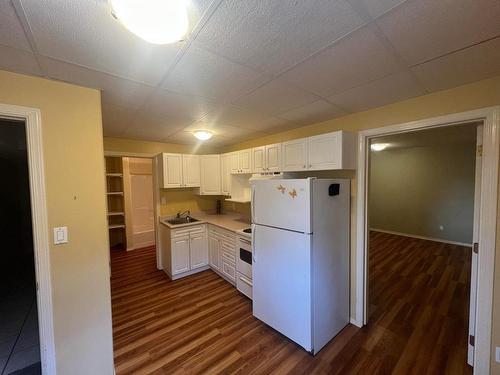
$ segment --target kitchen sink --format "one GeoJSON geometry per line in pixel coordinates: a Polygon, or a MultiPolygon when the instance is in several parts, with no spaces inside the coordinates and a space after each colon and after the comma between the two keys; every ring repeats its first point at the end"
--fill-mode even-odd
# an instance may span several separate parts
{"type": "Polygon", "coordinates": [[[190,223],[200,221],[196,219],[188,216],[189,217],[176,218],[168,220],[167,219],[167,223],[174,225],[177,225],[190,223]]]}

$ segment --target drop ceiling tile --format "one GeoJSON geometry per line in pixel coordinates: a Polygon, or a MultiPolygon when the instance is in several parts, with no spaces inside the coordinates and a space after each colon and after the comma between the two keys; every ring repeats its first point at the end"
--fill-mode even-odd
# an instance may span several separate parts
{"type": "Polygon", "coordinates": [[[185,94],[189,94],[201,96],[219,101],[230,100],[235,98],[239,95],[269,80],[269,77],[264,76],[250,69],[205,50],[194,44],[189,47],[187,52],[169,75],[163,85],[163,87],[171,91],[185,94]]]}
{"type": "Polygon", "coordinates": [[[28,1],[23,0],[23,4],[39,53],[46,56],[84,66],[96,70],[116,75],[148,84],[157,84],[164,75],[181,47],[182,43],[160,46],[147,43],[134,35],[124,28],[120,22],[111,16],[109,5],[107,1],[66,1],[50,0],[28,1]]]}
{"type": "Polygon", "coordinates": [[[324,97],[330,96],[401,70],[402,68],[393,54],[379,38],[372,27],[364,27],[288,71],[281,78],[324,97]]]}
{"type": "Polygon", "coordinates": [[[294,108],[299,107],[317,100],[317,97],[307,92],[286,83],[280,79],[276,79],[269,82],[250,93],[234,101],[234,105],[245,108],[272,115],[282,113],[294,108]]]}
{"type": "Polygon", "coordinates": [[[383,78],[330,97],[329,100],[342,107],[354,112],[362,111],[367,109],[381,106],[400,101],[425,94],[425,91],[418,86],[411,75],[405,71],[397,74],[388,76],[383,78]]]}
{"type": "Polygon", "coordinates": [[[11,2],[6,0],[0,0],[0,44],[26,50],[32,52],[28,40],[27,40],[22,26],[11,2]]]}
{"type": "Polygon", "coordinates": [[[407,0],[348,0],[351,5],[357,10],[361,10],[366,15],[373,19],[376,18],[392,9],[397,6],[405,2],[407,0]]]}
{"type": "Polygon", "coordinates": [[[419,79],[424,85],[428,91],[436,91],[450,88],[495,76],[500,74],[500,37],[490,41],[468,48],[432,61],[416,66],[412,69],[419,79]]]}
{"type": "Polygon", "coordinates": [[[305,125],[324,121],[345,115],[347,112],[340,108],[324,100],[318,100],[318,101],[308,104],[302,107],[297,108],[279,115],[280,117],[291,121],[298,124],[305,125]]]}
{"type": "Polygon", "coordinates": [[[40,61],[47,75],[51,78],[83,86],[102,90],[102,102],[129,108],[139,108],[154,90],[153,87],[107,74],[76,65],[53,59],[44,57],[40,57],[40,61]]]}
{"type": "Polygon", "coordinates": [[[129,126],[132,122],[136,114],[133,110],[109,104],[102,107],[102,112],[103,132],[104,136],[113,137],[119,137],[124,135],[125,131],[129,126]]]}
{"type": "Polygon", "coordinates": [[[214,110],[210,112],[201,119],[203,121],[209,123],[226,125],[235,126],[252,129],[258,129],[262,126],[260,125],[270,116],[250,110],[248,110],[234,106],[229,105],[214,110]]]}
{"type": "Polygon", "coordinates": [[[320,0],[300,1],[290,0],[276,1],[249,0],[245,1],[224,1],[199,34],[197,40],[207,48],[240,63],[259,70],[274,74],[299,62],[316,51],[324,47],[333,41],[362,25],[363,21],[360,17],[345,0],[320,0]]]}
{"type": "Polygon", "coordinates": [[[30,52],[20,49],[18,49],[6,46],[0,45],[0,69],[5,70],[32,75],[41,75],[41,72],[34,55],[30,52]]]}
{"type": "Polygon", "coordinates": [[[379,26],[404,59],[412,65],[426,61],[496,36],[500,34],[500,0],[410,0],[376,21],[379,26]]]}
{"type": "Polygon", "coordinates": [[[159,89],[155,91],[143,108],[143,112],[149,112],[156,117],[160,117],[164,116],[168,117],[183,118],[189,119],[194,121],[200,119],[209,112],[214,110],[217,107],[215,103],[205,98],[197,96],[177,94],[164,90],[159,89]]]}
{"type": "Polygon", "coordinates": [[[157,118],[146,115],[139,115],[126,130],[123,137],[152,141],[161,141],[182,129],[187,125],[184,123],[178,119],[164,118],[157,118]]]}

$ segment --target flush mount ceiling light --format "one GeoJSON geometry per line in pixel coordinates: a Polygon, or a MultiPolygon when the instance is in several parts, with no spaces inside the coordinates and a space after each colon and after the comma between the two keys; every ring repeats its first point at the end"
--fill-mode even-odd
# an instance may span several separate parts
{"type": "Polygon", "coordinates": [[[155,44],[164,44],[173,43],[182,40],[188,29],[188,17],[186,5],[186,0],[110,0],[112,14],[130,31],[147,42],[155,44]]]}
{"type": "Polygon", "coordinates": [[[385,149],[390,145],[386,143],[375,143],[377,144],[372,144],[370,147],[372,151],[381,151],[385,149]]]}
{"type": "Polygon", "coordinates": [[[211,132],[204,130],[198,130],[193,133],[193,134],[196,138],[203,141],[211,138],[213,134],[211,132]]]}

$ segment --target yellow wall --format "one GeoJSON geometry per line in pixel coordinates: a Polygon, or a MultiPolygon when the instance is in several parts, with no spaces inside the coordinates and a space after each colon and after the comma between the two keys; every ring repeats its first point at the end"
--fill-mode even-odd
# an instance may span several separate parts
{"type": "Polygon", "coordinates": [[[182,212],[189,209],[192,213],[202,211],[215,210],[217,199],[223,199],[222,197],[216,196],[204,196],[196,195],[194,189],[161,189],[161,216],[170,216],[174,215],[178,212],[182,212]]]}
{"type": "Polygon", "coordinates": [[[68,226],[69,243],[50,247],[50,257],[57,369],[58,374],[113,374],[113,364],[108,242],[107,233],[100,95],[99,91],[57,82],[0,71],[0,103],[37,108],[41,110],[43,145],[49,230],[49,238],[52,239],[51,227],[68,226]]]}
{"type": "Polygon", "coordinates": [[[108,152],[140,153],[141,154],[156,154],[165,152],[170,153],[183,153],[190,154],[217,153],[218,149],[211,147],[202,147],[190,145],[173,144],[169,143],[155,142],[126,139],[116,138],[104,137],[104,150],[108,152]]]}
{"type": "MultiPolygon", "coordinates": [[[[447,90],[415,98],[385,106],[312,125],[234,145],[225,149],[225,152],[295,139],[337,130],[346,130],[355,131],[397,124],[449,114],[492,106],[500,105],[500,75],[493,78],[447,90]]],[[[497,238],[495,269],[492,351],[491,356],[492,374],[500,374],[500,364],[495,362],[494,350],[496,346],[500,346],[500,234],[497,238]]],[[[351,248],[352,256],[351,263],[353,267],[351,271],[354,275],[356,237],[354,224],[351,232],[351,248]]],[[[356,181],[353,173],[351,199],[355,202],[356,197],[355,187],[356,181]]],[[[351,280],[351,301],[355,301],[356,282],[351,280]]],[[[500,233],[500,201],[499,203],[497,233],[500,233]]],[[[352,216],[351,224],[355,223],[355,205],[352,205],[352,216]]]]}

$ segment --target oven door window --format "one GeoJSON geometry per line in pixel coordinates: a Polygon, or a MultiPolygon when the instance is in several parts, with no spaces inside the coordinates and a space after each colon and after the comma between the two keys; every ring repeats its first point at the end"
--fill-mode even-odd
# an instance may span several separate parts
{"type": "Polygon", "coordinates": [[[250,264],[251,266],[252,262],[252,255],[250,251],[240,248],[240,259],[246,263],[250,264]]]}

